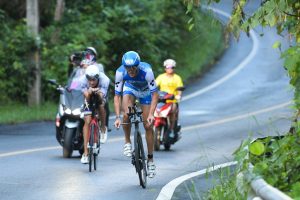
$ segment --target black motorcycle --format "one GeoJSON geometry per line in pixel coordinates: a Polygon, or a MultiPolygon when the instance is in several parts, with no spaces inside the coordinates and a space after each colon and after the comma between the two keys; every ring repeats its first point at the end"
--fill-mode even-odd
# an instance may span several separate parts
{"type": "Polygon", "coordinates": [[[55,121],[56,129],[56,138],[58,142],[63,148],[63,157],[68,158],[72,156],[73,150],[79,150],[79,154],[83,154],[84,149],[83,148],[84,141],[83,138],[84,115],[83,111],[84,105],[84,97],[81,91],[77,90],[69,90],[65,88],[60,85],[53,79],[47,81],[52,84],[56,86],[60,94],[59,108],[56,117],[56,123],[55,121]]]}

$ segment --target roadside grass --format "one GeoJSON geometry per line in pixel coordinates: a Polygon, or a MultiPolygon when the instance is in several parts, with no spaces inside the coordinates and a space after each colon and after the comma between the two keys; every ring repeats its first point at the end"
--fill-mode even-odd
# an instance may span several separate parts
{"type": "Polygon", "coordinates": [[[30,107],[24,104],[18,103],[11,103],[7,105],[1,105],[0,108],[0,124],[13,124],[27,122],[39,121],[48,120],[54,120],[58,107],[57,103],[51,102],[45,102],[40,106],[30,107]]]}
{"type": "Polygon", "coordinates": [[[232,199],[237,200],[241,200],[246,199],[247,194],[241,194],[238,190],[239,184],[238,186],[237,179],[237,170],[235,169],[234,168],[232,172],[229,167],[227,167],[223,169],[222,168],[218,170],[218,175],[214,177],[213,183],[213,187],[203,194],[202,199],[205,200],[230,200],[232,199]]]}
{"type": "MultiPolygon", "coordinates": [[[[213,18],[213,17],[206,14],[199,13],[199,14],[195,19],[195,27],[190,33],[183,36],[180,44],[181,48],[176,52],[174,52],[175,58],[174,58],[177,62],[176,73],[181,76],[185,85],[191,82],[196,78],[201,76],[208,68],[212,66],[224,51],[225,45],[223,29],[220,23],[213,18]]],[[[8,124],[46,120],[54,120],[56,111],[57,111],[58,102],[47,102],[37,107],[29,107],[24,104],[13,102],[8,105],[0,104],[0,124],[8,124]]],[[[114,114],[113,98],[113,94],[111,94],[109,100],[110,112],[114,114]]],[[[160,68],[162,69],[154,74],[157,75],[163,72],[163,67],[160,68]]]]}

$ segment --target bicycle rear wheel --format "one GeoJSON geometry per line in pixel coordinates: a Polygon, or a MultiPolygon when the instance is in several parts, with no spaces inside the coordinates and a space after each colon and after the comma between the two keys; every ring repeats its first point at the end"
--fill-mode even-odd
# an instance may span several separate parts
{"type": "Polygon", "coordinates": [[[137,173],[138,173],[140,184],[143,188],[146,188],[147,182],[147,169],[145,156],[142,139],[140,132],[138,132],[136,133],[135,150],[135,165],[137,173]]]}
{"type": "Polygon", "coordinates": [[[93,158],[93,152],[94,136],[94,132],[95,128],[94,125],[91,125],[90,129],[89,142],[88,156],[89,162],[89,172],[93,171],[92,170],[93,158]]]}

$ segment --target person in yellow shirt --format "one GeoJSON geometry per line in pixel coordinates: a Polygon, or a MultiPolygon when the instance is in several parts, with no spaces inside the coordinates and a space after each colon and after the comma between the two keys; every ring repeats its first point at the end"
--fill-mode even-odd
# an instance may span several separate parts
{"type": "Polygon", "coordinates": [[[163,65],[165,68],[165,73],[159,75],[156,79],[157,86],[159,87],[160,91],[163,91],[174,95],[175,99],[170,101],[174,102],[173,103],[170,115],[170,137],[174,136],[176,141],[178,137],[177,132],[176,130],[174,133],[174,129],[175,121],[178,121],[178,103],[181,99],[182,91],[177,89],[179,88],[183,88],[183,84],[182,80],[180,76],[174,72],[175,70],[176,64],[175,60],[171,59],[168,59],[164,61],[163,65]]]}

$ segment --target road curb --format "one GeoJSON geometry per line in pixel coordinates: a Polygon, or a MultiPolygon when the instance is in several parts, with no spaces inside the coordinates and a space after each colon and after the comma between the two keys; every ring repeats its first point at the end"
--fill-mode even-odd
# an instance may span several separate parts
{"type": "Polygon", "coordinates": [[[196,176],[199,176],[222,168],[232,166],[237,164],[236,160],[235,162],[231,162],[225,163],[211,167],[187,174],[179,177],[171,181],[163,187],[156,200],[170,200],[172,197],[176,188],[182,183],[187,180],[196,176]]]}

